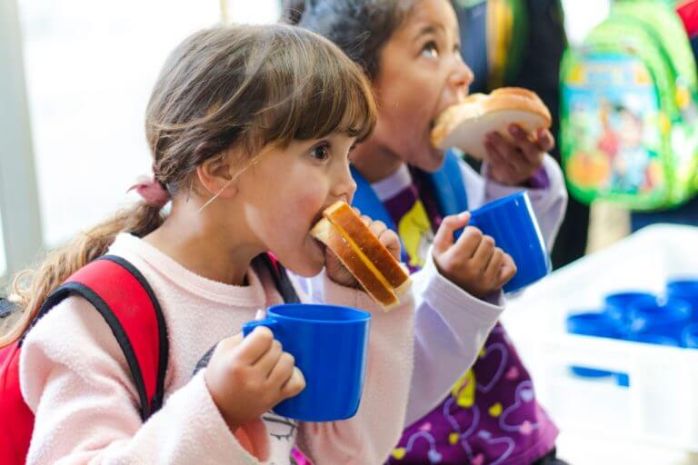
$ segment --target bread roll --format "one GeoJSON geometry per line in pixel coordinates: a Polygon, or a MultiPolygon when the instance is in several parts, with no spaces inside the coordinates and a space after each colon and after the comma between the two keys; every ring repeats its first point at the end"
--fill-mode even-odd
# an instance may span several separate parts
{"type": "Polygon", "coordinates": [[[497,132],[507,139],[512,140],[507,128],[512,124],[519,124],[527,133],[542,128],[551,128],[551,116],[547,107],[535,93],[521,88],[509,87],[497,89],[490,94],[471,94],[462,102],[446,109],[438,118],[431,134],[433,146],[443,149],[455,147],[478,159],[484,159],[487,153],[484,144],[486,133],[497,132]]]}

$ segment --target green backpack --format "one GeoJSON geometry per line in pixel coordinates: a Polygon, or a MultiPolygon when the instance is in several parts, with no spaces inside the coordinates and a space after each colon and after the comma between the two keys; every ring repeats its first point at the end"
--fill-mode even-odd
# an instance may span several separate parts
{"type": "Polygon", "coordinates": [[[576,198],[587,203],[599,199],[611,201],[633,210],[646,210],[673,207],[689,199],[698,189],[698,88],[695,62],[687,35],[679,18],[667,2],[634,1],[614,3],[608,18],[592,30],[578,49],[568,49],[564,54],[561,72],[561,154],[569,189],[576,198]]]}

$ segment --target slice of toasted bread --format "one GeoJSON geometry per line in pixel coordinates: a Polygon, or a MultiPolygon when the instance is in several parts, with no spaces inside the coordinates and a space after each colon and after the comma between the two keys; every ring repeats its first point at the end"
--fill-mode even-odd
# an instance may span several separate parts
{"type": "Polygon", "coordinates": [[[399,302],[399,296],[409,285],[409,276],[399,263],[364,223],[356,212],[345,202],[337,202],[329,207],[323,212],[324,218],[315,225],[311,232],[313,236],[324,243],[335,253],[342,263],[357,280],[370,296],[386,308],[390,308],[399,302]]]}
{"type": "Polygon", "coordinates": [[[385,308],[389,308],[397,304],[399,300],[395,292],[380,274],[375,267],[370,267],[366,258],[356,251],[333,224],[324,218],[318,222],[311,232],[316,238],[322,242],[337,256],[340,261],[355,278],[368,294],[385,308]]]}

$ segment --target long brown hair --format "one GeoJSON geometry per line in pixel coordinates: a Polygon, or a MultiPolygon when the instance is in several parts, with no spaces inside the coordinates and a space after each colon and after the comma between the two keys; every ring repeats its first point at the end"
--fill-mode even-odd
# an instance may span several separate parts
{"type": "MultiPolygon", "coordinates": [[[[291,141],[320,138],[337,131],[362,139],[368,136],[375,124],[376,112],[369,85],[361,70],[331,42],[309,31],[285,25],[220,26],[198,32],[187,38],[170,54],[158,78],[147,107],[145,129],[152,155],[154,176],[173,196],[191,187],[192,175],[198,165],[235,145],[248,157],[239,164],[249,163],[267,144],[288,145],[291,141]]],[[[119,232],[128,232],[141,238],[158,228],[165,220],[159,208],[140,203],[79,235],[67,245],[52,252],[36,270],[20,273],[14,280],[12,294],[17,297],[25,313],[13,330],[0,339],[0,348],[17,339],[26,329],[49,294],[78,269],[105,253],[119,232]]]]}

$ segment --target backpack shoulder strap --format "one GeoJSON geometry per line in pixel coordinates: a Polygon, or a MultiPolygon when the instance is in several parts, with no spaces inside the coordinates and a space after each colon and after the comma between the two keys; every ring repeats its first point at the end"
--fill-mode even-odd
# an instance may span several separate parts
{"type": "Polygon", "coordinates": [[[91,303],[103,317],[109,326],[124,354],[139,396],[141,418],[145,420],[162,406],[165,374],[167,366],[169,349],[166,324],[159,304],[151,288],[141,273],[130,263],[121,257],[105,256],[88,264],[70,276],[64,284],[51,294],[42,307],[35,321],[39,319],[58,303],[70,295],[79,295],[91,303]]]}
{"type": "Polygon", "coordinates": [[[398,231],[394,221],[381,201],[378,197],[368,181],[364,178],[358,170],[353,165],[350,167],[352,177],[356,183],[357,187],[352,203],[355,206],[364,214],[369,216],[374,220],[381,220],[390,230],[398,231]]]}
{"type": "Polygon", "coordinates": [[[300,299],[284,268],[274,255],[268,252],[260,255],[259,259],[268,270],[274,282],[276,288],[283,298],[284,303],[300,303],[300,299]]]}
{"type": "Polygon", "coordinates": [[[468,209],[468,204],[467,193],[461,172],[460,165],[460,155],[455,149],[450,149],[446,152],[443,165],[438,171],[427,174],[427,178],[432,191],[434,194],[441,214],[445,216],[460,213],[468,209]]]}

